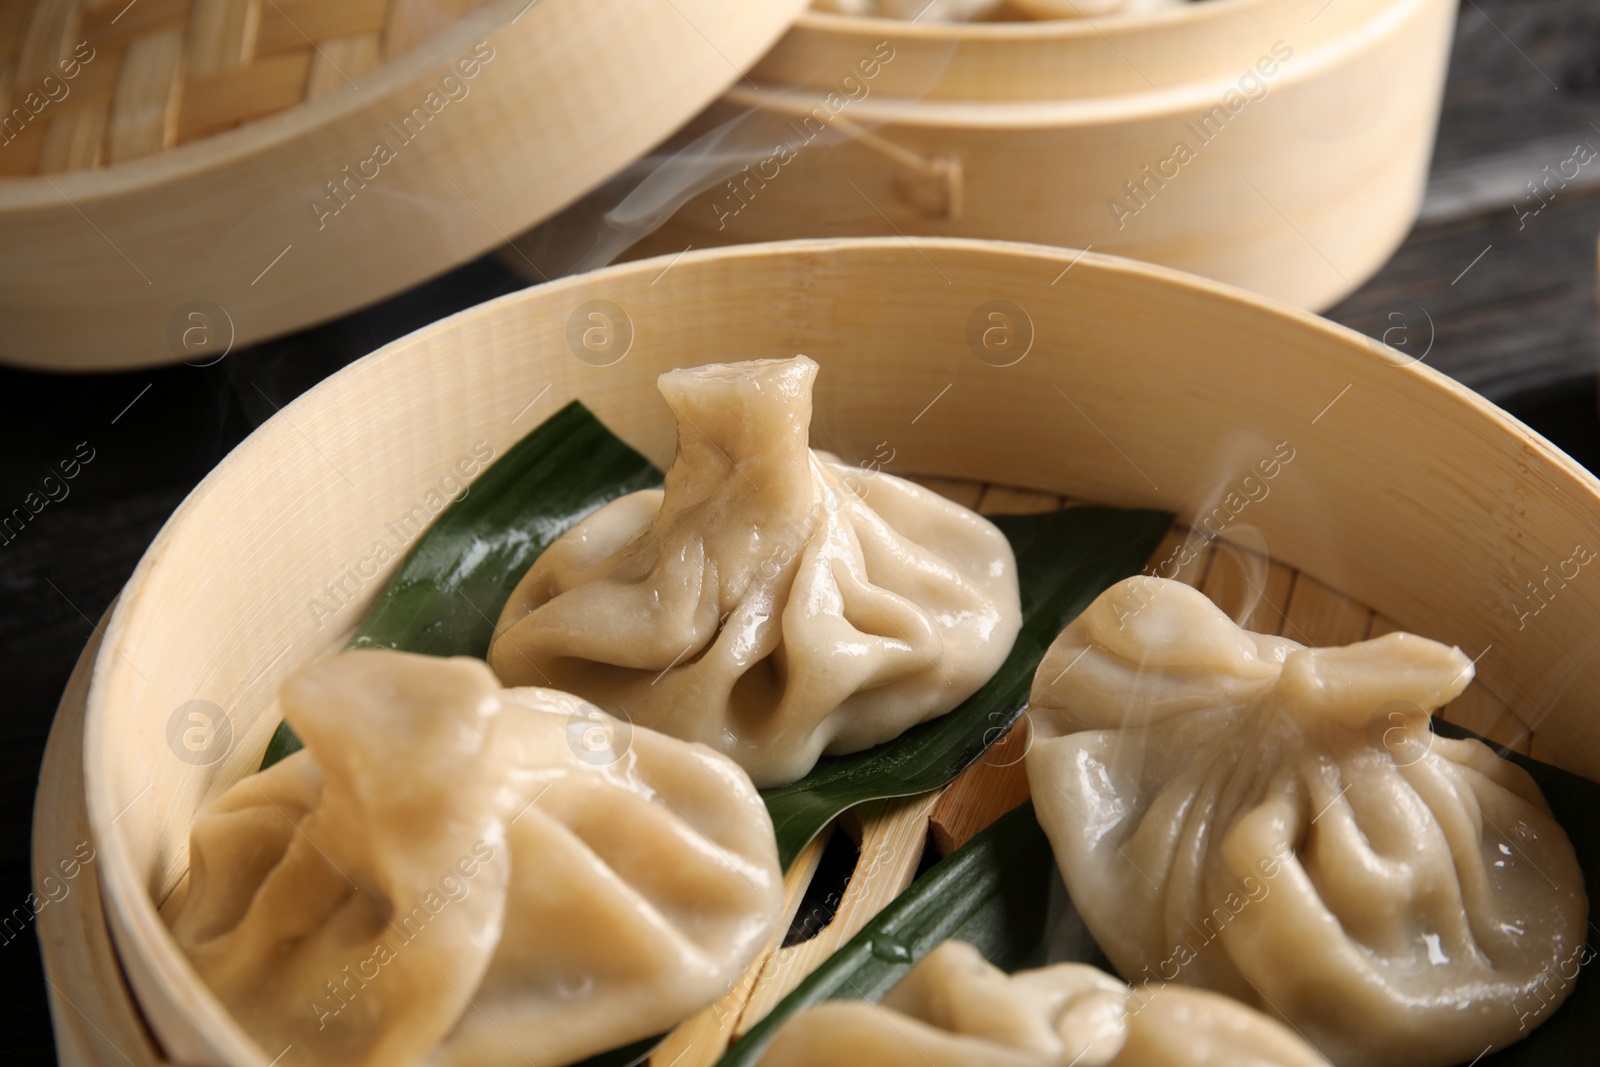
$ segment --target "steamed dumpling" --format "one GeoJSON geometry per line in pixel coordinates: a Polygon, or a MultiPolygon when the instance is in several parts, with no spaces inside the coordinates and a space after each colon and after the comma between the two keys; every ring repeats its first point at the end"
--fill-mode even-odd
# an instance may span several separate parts
{"type": "Polygon", "coordinates": [[[1201,593],[1177,582],[1139,576],[1109,589],[1060,635],[1036,673],[1031,712],[1037,739],[1026,760],[1032,794],[1074,903],[1104,951],[1123,975],[1204,986],[1281,1014],[1335,1063],[1443,1067],[1513,1042],[1556,1010],[1585,941],[1587,898],[1573,849],[1530,776],[1480,743],[1435,737],[1428,717],[1471,682],[1473,665],[1460,651],[1414,635],[1394,634],[1340,648],[1314,649],[1239,628],[1201,593]]]}
{"type": "Polygon", "coordinates": [[[665,1030],[723,993],[775,928],[782,892],[771,821],[745,773],[716,753],[644,730],[614,734],[610,751],[585,742],[609,726],[596,709],[567,694],[538,689],[502,691],[483,662],[372,650],[343,653],[298,672],[281,689],[284,714],[307,748],[233,787],[199,817],[191,835],[189,891],[169,920],[174,935],[203,979],[270,1059],[293,1044],[297,1063],[394,1067],[407,1064],[554,1067],[665,1030]]]}
{"type": "Polygon", "coordinates": [[[1327,1067],[1326,1061],[1279,1022],[1218,994],[1158,984],[1132,989],[1096,968],[1080,964],[1061,964],[1007,976],[963,942],[946,941],[915,965],[877,1006],[860,1001],[829,1001],[799,1014],[783,1026],[760,1061],[760,1067],[1190,1067],[1327,1067]]]}
{"type": "Polygon", "coordinates": [[[804,357],[674,370],[658,383],[678,422],[678,451],[662,489],[630,494],[600,509],[553,544],[521,580],[501,614],[488,660],[506,684],[542,684],[581,695],[615,716],[724,752],[746,769],[759,787],[788,783],[802,777],[822,754],[851,753],[894,738],[912,726],[950,711],[987,681],[1008,655],[1021,623],[1016,567],[1010,544],[995,526],[975,514],[911,483],[837,462],[807,447],[816,363],[804,357]]]}

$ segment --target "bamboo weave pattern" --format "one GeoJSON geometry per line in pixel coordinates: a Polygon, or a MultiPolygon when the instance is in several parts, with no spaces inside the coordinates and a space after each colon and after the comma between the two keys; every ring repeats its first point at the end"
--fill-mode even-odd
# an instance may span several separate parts
{"type": "Polygon", "coordinates": [[[143,157],[238,126],[350,85],[385,61],[399,56],[483,5],[487,0],[130,0],[0,0],[0,177],[56,173],[100,166],[143,157]]]}

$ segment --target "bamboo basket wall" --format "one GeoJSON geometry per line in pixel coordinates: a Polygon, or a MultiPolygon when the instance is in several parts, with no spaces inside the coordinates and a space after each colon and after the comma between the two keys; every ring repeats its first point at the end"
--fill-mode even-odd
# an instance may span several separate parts
{"type": "MultiPolygon", "coordinates": [[[[813,441],[852,459],[890,441],[894,471],[916,472],[941,492],[989,511],[1030,510],[1072,500],[1171,508],[1190,520],[1210,513],[1238,476],[1280,441],[1296,450],[1267,495],[1225,531],[1232,544],[1201,553],[1182,575],[1254,626],[1313,642],[1346,642],[1401,626],[1460,646],[1478,659],[1479,679],[1450,715],[1504,743],[1600,778],[1600,740],[1593,726],[1599,667],[1585,638],[1600,624],[1600,587],[1578,578],[1536,600],[1534,582],[1600,532],[1600,482],[1512,418],[1431,370],[1342,328],[1282,305],[1148,264],[1042,247],[900,238],[723,249],[622,266],[507,296],[407,336],[326,381],[257,431],[197,489],[158,536],[68,691],[42,787],[35,857],[45,867],[80,839],[93,841],[95,875],[41,925],[62,1047],[82,1050],[83,1062],[266,1063],[199,983],[159,920],[157,905],[185,877],[188,828],[198,808],[254,768],[275,722],[275,684],[298,665],[339,646],[385,580],[377,575],[332,623],[308,609],[311,598],[480,440],[500,451],[574,397],[661,465],[671,458],[674,426],[653,379],[668,367],[806,352],[821,363],[813,441]],[[235,741],[223,760],[202,768],[175,759],[164,735],[173,709],[197,698],[226,708],[235,741]],[[567,323],[600,299],[629,316],[633,347],[605,368],[568,351],[567,323]],[[1012,346],[999,355],[982,343],[998,295],[1008,300],[1012,346]]],[[[836,918],[816,939],[758,960],[731,998],[688,1021],[656,1056],[657,1067],[713,1063],[722,1047],[907,883],[928,840],[945,852],[1023,795],[1013,747],[999,748],[944,794],[875,805],[840,823],[889,868],[848,888],[836,918]]],[[[817,844],[788,878],[793,909],[821,853],[817,844]]]]}
{"type": "Polygon", "coordinates": [[[1203,0],[1154,14],[1051,22],[935,24],[808,13],[751,74],[695,124],[701,131],[752,109],[774,115],[772,139],[793,148],[793,160],[775,159],[769,144],[740,172],[691,200],[635,254],[673,254],[684,248],[791,238],[905,234],[1021,240],[1108,252],[1177,267],[1317,311],[1330,306],[1358,287],[1386,261],[1413,225],[1430,163],[1457,0],[1203,0]],[[894,56],[868,81],[860,61],[884,54],[882,41],[894,56]]]}
{"type": "Polygon", "coordinates": [[[0,6],[0,321],[0,361],[49,369],[106,369],[218,358],[226,349],[308,325],[382,298],[482,253],[566,205],[692,117],[766,50],[805,3],[799,0],[317,0],[17,0],[0,6]]]}

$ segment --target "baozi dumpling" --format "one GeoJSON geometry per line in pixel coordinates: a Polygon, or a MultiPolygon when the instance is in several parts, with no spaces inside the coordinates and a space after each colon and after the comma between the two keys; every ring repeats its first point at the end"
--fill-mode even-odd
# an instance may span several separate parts
{"type": "Polygon", "coordinates": [[[675,370],[660,377],[659,388],[678,420],[678,450],[663,489],[634,493],[600,508],[548,548],[517,586],[501,615],[488,660],[506,684],[540,684],[576,693],[616,716],[722,751],[745,768],[759,787],[789,783],[803,776],[822,754],[851,753],[894,738],[912,726],[950,711],[987,681],[1008,655],[1021,624],[1015,559],[1004,534],[983,518],[909,482],[845,465],[807,447],[816,363],[803,357],[675,370]]]}
{"type": "Polygon", "coordinates": [[[169,921],[174,935],[203,979],[270,1059],[293,1044],[296,1063],[393,1067],[406,1064],[556,1067],[667,1029],[722,993],[771,935],[783,891],[771,822],[758,795],[740,768],[711,751],[641,729],[597,757],[581,737],[607,726],[594,708],[567,694],[539,689],[502,691],[483,662],[366,649],[340,654],[297,672],[281,689],[283,713],[307,747],[227,791],[194,824],[189,889],[169,921]]]}
{"type": "Polygon", "coordinates": [[[962,941],[946,941],[911,968],[877,1006],[860,1001],[829,1001],[799,1014],[782,1027],[760,1061],[760,1067],[1184,1067],[1327,1067],[1326,1061],[1279,1022],[1219,994],[1158,983],[1134,989],[1095,968],[1081,964],[1060,964],[1007,976],[962,941]]]}
{"type": "Polygon", "coordinates": [[[1026,762],[1033,797],[1074,903],[1108,957],[1123,975],[1204,986],[1280,1014],[1335,1063],[1423,1067],[1460,1063],[1516,1040],[1552,1013],[1571,985],[1560,979],[1585,944],[1588,899],[1571,844],[1530,776],[1480,743],[1433,736],[1429,714],[1458,695],[1473,678],[1473,663],[1458,650],[1411,634],[1393,634],[1344,647],[1319,649],[1241,629],[1199,592],[1181,583],[1137,576],[1109,589],[1059,636],[1036,672],[1030,711],[1037,736],[1026,762]]]}

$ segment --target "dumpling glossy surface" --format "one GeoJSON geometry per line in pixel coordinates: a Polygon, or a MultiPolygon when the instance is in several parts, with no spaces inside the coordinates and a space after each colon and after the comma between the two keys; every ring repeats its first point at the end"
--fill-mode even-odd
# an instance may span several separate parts
{"type": "Polygon", "coordinates": [[[506,683],[544,685],[579,694],[615,716],[718,749],[741,764],[760,787],[802,778],[821,755],[860,751],[951,710],[988,680],[1006,658],[1021,625],[1016,565],[1009,543],[995,526],[970,511],[896,477],[845,465],[807,447],[816,363],[799,357],[673,371],[660,377],[660,389],[678,422],[678,450],[662,491],[637,492],[601,508],[552,545],[523,578],[502,612],[488,660],[506,683]]]}
{"type": "Polygon", "coordinates": [[[623,731],[576,697],[540,688],[502,691],[483,662],[371,650],[342,653],[298,672],[281,689],[284,714],[307,748],[235,786],[199,817],[192,833],[190,888],[169,921],[175,937],[207,984],[270,1058],[294,1045],[294,1064],[557,1066],[667,1029],[723,992],[769,937],[783,893],[770,818],[746,775],[723,756],[646,730],[623,731]]]}
{"type": "Polygon", "coordinates": [[[761,1060],[760,1067],[1186,1067],[1327,1067],[1326,1061],[1279,1022],[1221,995],[1160,983],[1132,989],[1096,968],[1080,964],[1061,964],[1007,976],[965,943],[947,940],[914,966],[877,1006],[861,1001],[830,1001],[799,1014],[781,1028],[761,1060]]]}
{"type": "Polygon", "coordinates": [[[1109,589],[1060,635],[1036,673],[1031,712],[1037,738],[1026,760],[1034,801],[1077,909],[1114,965],[1130,980],[1157,979],[1207,987],[1282,1015],[1335,1063],[1428,1066],[1460,1063],[1516,1040],[1550,1015],[1565,996],[1585,942],[1588,898],[1571,845],[1530,776],[1480,743],[1435,737],[1428,717],[1470,684],[1474,665],[1461,651],[1411,634],[1393,634],[1345,647],[1317,649],[1239,628],[1200,592],[1178,582],[1139,576],[1109,589]]]}

